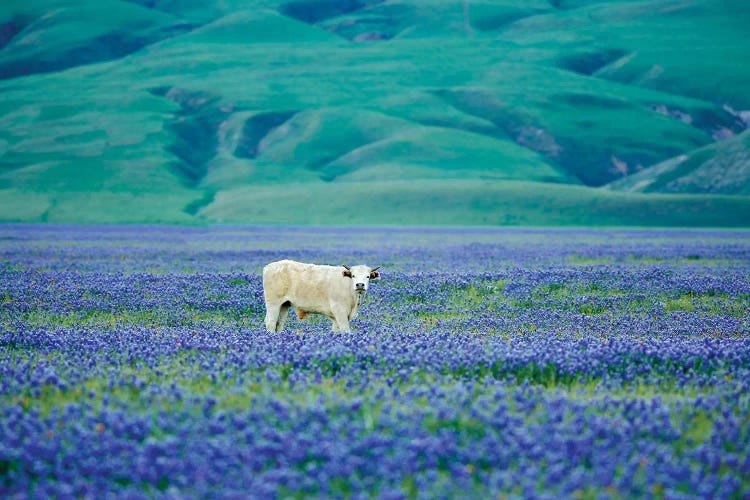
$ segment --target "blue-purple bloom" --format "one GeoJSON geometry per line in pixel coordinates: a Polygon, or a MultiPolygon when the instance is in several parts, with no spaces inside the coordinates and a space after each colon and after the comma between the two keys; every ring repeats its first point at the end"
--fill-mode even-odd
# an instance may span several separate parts
{"type": "Polygon", "coordinates": [[[637,231],[631,230],[212,228],[20,226],[0,226],[0,491],[4,496],[233,497],[277,496],[414,498],[453,497],[595,497],[744,498],[750,491],[750,234],[733,231],[637,231]],[[332,333],[327,321],[291,319],[285,332],[270,335],[263,327],[261,266],[280,257],[319,263],[364,262],[382,266],[382,279],[373,284],[351,334],[332,333]]]}

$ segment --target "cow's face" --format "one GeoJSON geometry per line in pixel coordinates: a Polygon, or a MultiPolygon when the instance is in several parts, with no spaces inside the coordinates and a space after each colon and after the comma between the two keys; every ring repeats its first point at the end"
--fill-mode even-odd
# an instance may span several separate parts
{"type": "Polygon", "coordinates": [[[369,280],[379,279],[379,274],[376,270],[380,267],[370,268],[369,266],[361,265],[350,267],[344,265],[343,276],[351,278],[352,291],[359,294],[364,294],[368,291],[369,280]]]}

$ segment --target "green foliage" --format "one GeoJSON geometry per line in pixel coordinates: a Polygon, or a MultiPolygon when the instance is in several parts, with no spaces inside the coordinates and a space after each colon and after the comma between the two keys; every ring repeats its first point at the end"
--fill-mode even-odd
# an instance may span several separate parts
{"type": "MultiPolygon", "coordinates": [[[[224,308],[220,307],[199,309],[186,306],[187,307],[167,309],[159,308],[127,310],[103,311],[93,309],[87,310],[77,310],[64,313],[55,313],[43,310],[33,309],[23,315],[23,319],[32,325],[39,326],[48,325],[68,327],[73,326],[94,326],[108,330],[127,325],[148,324],[156,328],[164,326],[192,326],[208,323],[233,323],[244,324],[248,322],[250,317],[258,312],[254,306],[239,308],[224,308]]],[[[208,300],[220,301],[229,298],[221,295],[214,297],[207,297],[208,300]]]]}
{"type": "Polygon", "coordinates": [[[664,310],[674,312],[693,312],[697,310],[712,314],[724,314],[741,318],[747,316],[747,313],[750,309],[750,295],[729,296],[725,294],[717,295],[713,290],[708,292],[699,294],[690,292],[673,297],[666,297],[664,300],[664,310]]]}
{"type": "Polygon", "coordinates": [[[601,257],[591,257],[580,255],[572,255],[568,257],[568,263],[575,265],[597,265],[608,264],[613,261],[612,257],[607,256],[601,257]]]}
{"type": "Polygon", "coordinates": [[[710,416],[704,411],[695,414],[689,419],[679,419],[673,416],[673,423],[677,426],[682,427],[680,442],[677,444],[678,448],[684,449],[688,449],[697,443],[701,443],[710,439],[714,426],[713,421],[710,416]]]}

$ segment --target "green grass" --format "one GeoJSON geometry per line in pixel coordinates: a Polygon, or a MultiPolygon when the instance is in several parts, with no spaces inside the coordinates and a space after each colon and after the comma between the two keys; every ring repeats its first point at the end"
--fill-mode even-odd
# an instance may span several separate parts
{"type": "Polygon", "coordinates": [[[193,199],[191,194],[153,193],[114,192],[102,191],[60,193],[52,191],[45,192],[10,189],[0,191],[0,219],[4,222],[42,222],[59,223],[74,222],[87,224],[94,223],[139,223],[186,224],[202,224],[183,210],[193,199]]]}
{"type": "Polygon", "coordinates": [[[575,265],[587,266],[594,265],[602,265],[611,264],[614,260],[611,256],[595,257],[590,257],[582,255],[570,255],[567,259],[570,264],[575,265]]]}
{"type": "Polygon", "coordinates": [[[432,180],[416,182],[402,181],[328,184],[318,183],[239,188],[218,193],[213,202],[197,213],[206,222],[235,223],[252,221],[265,224],[303,224],[326,225],[371,224],[452,225],[604,225],[639,226],[746,226],[750,221],[750,199],[742,197],[679,195],[644,195],[617,193],[576,186],[505,181],[457,180],[432,180]]]}
{"type": "MultiPolygon", "coordinates": [[[[218,307],[214,309],[185,307],[179,308],[155,308],[131,310],[102,311],[94,309],[84,310],[74,310],[64,313],[55,313],[41,309],[33,309],[22,314],[23,320],[35,327],[50,326],[48,325],[65,327],[78,326],[103,328],[107,330],[115,330],[126,325],[146,324],[155,328],[154,334],[159,335],[159,327],[203,325],[207,323],[230,323],[243,325],[255,320],[252,318],[260,312],[253,307],[249,306],[243,309],[218,307]]],[[[224,297],[207,297],[208,300],[220,300],[224,297]]],[[[1,302],[13,300],[9,297],[5,297],[1,302]]]]}
{"type": "Polygon", "coordinates": [[[715,315],[722,314],[742,318],[746,317],[750,308],[750,295],[732,296],[710,292],[703,294],[698,294],[691,292],[674,297],[668,297],[664,299],[663,306],[666,311],[677,312],[691,312],[700,311],[715,315]]]}

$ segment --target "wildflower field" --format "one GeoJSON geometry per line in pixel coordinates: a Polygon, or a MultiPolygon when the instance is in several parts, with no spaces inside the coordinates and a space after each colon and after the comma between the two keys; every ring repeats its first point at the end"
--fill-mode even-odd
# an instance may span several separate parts
{"type": "Polygon", "coordinates": [[[750,480],[750,233],[740,231],[484,229],[400,229],[0,225],[0,497],[138,497],[555,498],[749,498],[750,480]],[[282,257],[316,263],[381,266],[381,280],[373,282],[351,333],[333,333],[328,319],[313,316],[302,323],[291,313],[285,332],[266,333],[260,272],[264,264],[282,257]]]}

